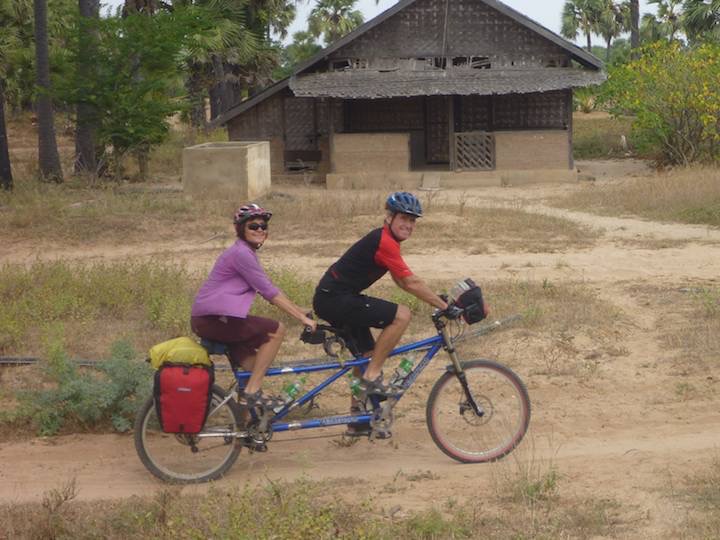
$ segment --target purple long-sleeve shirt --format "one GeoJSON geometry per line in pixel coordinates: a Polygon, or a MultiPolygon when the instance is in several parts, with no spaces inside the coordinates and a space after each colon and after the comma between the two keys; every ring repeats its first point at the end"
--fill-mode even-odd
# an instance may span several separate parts
{"type": "Polygon", "coordinates": [[[244,240],[238,239],[235,243],[220,255],[208,277],[196,296],[191,311],[191,316],[222,315],[242,318],[246,318],[257,292],[269,302],[279,293],[279,289],[272,283],[260,264],[255,251],[244,240]]]}

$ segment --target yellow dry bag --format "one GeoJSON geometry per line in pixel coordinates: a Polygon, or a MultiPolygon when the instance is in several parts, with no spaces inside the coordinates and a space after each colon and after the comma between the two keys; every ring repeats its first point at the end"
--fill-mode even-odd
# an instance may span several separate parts
{"type": "Polygon", "coordinates": [[[190,338],[186,337],[179,337],[154,345],[149,351],[149,359],[153,368],[158,369],[165,363],[186,364],[192,365],[197,364],[212,366],[212,363],[206,350],[199,344],[190,338]]]}

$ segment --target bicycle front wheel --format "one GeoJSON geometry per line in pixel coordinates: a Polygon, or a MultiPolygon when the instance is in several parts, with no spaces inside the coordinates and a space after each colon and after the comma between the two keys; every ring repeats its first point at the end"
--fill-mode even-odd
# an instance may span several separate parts
{"type": "Polygon", "coordinates": [[[427,403],[426,418],[429,431],[434,442],[447,456],[464,463],[480,463],[498,460],[508,454],[520,443],[529,426],[531,408],[527,391],[522,381],[512,370],[498,363],[486,360],[475,360],[462,363],[471,395],[481,410],[481,415],[475,413],[456,374],[449,371],[442,375],[433,387],[427,403]]]}
{"type": "Polygon", "coordinates": [[[165,481],[173,483],[199,483],[217,479],[224,475],[236,460],[241,449],[234,435],[241,424],[241,414],[239,405],[232,399],[225,401],[225,392],[215,384],[212,390],[212,403],[206,423],[201,433],[196,435],[164,433],[162,429],[156,413],[154,398],[149,398],[136,417],[134,437],[136,450],[141,461],[152,474],[165,481]],[[200,435],[213,435],[204,438],[200,435]]]}

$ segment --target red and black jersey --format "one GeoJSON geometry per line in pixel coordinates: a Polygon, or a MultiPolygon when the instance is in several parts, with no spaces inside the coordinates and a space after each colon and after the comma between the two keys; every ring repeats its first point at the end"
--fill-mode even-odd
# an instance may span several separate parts
{"type": "Polygon", "coordinates": [[[343,293],[347,292],[358,293],[368,288],[388,271],[395,279],[407,277],[413,274],[402,258],[400,251],[400,244],[391,234],[388,225],[373,230],[348,249],[328,270],[319,283],[318,288],[327,292],[343,293]]]}

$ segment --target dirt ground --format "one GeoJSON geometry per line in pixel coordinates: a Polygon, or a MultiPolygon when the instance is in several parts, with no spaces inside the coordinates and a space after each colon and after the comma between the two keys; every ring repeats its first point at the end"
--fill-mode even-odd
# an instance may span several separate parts
{"type": "MultiPolygon", "coordinates": [[[[470,275],[479,280],[508,278],[584,283],[619,309],[623,317],[607,332],[614,333],[622,355],[601,354],[591,378],[554,375],[540,371],[537,357],[508,341],[514,334],[498,334],[488,348],[526,380],[534,411],[528,436],[513,454],[497,464],[463,465],[453,462],[435,447],[425,427],[423,403],[442,366],[424,374],[394,428],[391,441],[360,442],[347,448],[337,444],[339,429],[277,434],[266,454],[242,455],[220,485],[261,484],[272,478],[289,480],[305,476],[315,480],[355,478],[352,488],[340,490],[347,497],[361,499],[371,496],[378,508],[403,512],[433,506],[448,498],[480,497],[496,488],[500,479],[521,469],[556,467],[561,476],[560,491],[564,496],[609,498],[620,503],[623,536],[637,538],[672,537],[685,512],[671,495],[678,480],[703,469],[719,454],[718,373],[690,373],[691,379],[677,378],[676,351],[669,350],[663,339],[674,298],[695,286],[718,286],[720,230],[697,226],[653,222],[631,217],[604,217],[547,206],[547,199],[586,187],[586,183],[477,189],[465,193],[446,191],[443,196],[469,197],[469,205],[523,206],[525,210],[560,216],[603,232],[592,248],[568,249],[556,253],[496,252],[470,255],[457,248],[408,255],[408,263],[419,275],[430,280],[470,275]],[[678,382],[689,381],[700,391],[689,398],[678,393],[678,382]]],[[[135,454],[131,435],[76,435],[0,444],[0,502],[38,500],[43,493],[75,477],[80,499],[91,500],[146,495],[165,487],[145,470],[135,454]]],[[[118,259],[161,252],[213,261],[219,248],[188,241],[162,245],[147,244],[126,249],[100,245],[71,250],[29,244],[0,247],[0,259],[10,263],[55,258],[84,259],[118,259]]],[[[621,162],[581,162],[578,168],[597,185],[652,174],[643,163],[628,160],[621,162]]],[[[315,280],[332,258],[294,255],[293,265],[315,280]]],[[[274,240],[274,248],[264,255],[267,264],[283,261],[282,240],[274,240]]],[[[596,358],[578,346],[578,358],[596,358]]],[[[188,492],[208,489],[201,486],[184,488],[188,492]]]]}

